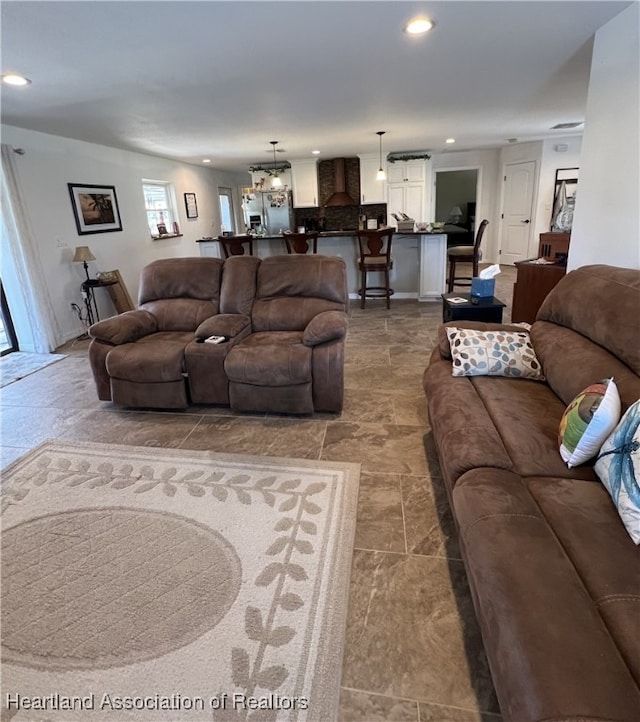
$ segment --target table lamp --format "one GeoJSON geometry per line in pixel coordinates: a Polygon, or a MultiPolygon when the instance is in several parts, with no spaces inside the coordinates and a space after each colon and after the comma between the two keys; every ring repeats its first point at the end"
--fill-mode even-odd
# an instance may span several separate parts
{"type": "Polygon", "coordinates": [[[459,222],[463,215],[462,209],[458,206],[454,206],[450,212],[450,219],[454,224],[459,222]]]}
{"type": "Polygon", "coordinates": [[[84,267],[87,278],[87,282],[90,278],[88,272],[88,261],[92,261],[95,260],[95,257],[87,246],[81,246],[75,248],[75,253],[72,262],[83,262],[84,267]]]}

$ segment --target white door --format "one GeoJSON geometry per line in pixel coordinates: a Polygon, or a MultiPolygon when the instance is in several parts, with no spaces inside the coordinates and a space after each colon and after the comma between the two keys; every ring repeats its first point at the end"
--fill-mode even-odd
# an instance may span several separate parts
{"type": "Polygon", "coordinates": [[[535,160],[519,163],[507,164],[505,168],[501,240],[501,247],[500,261],[504,264],[512,264],[530,257],[528,251],[532,228],[533,195],[536,164],[535,160]]]}

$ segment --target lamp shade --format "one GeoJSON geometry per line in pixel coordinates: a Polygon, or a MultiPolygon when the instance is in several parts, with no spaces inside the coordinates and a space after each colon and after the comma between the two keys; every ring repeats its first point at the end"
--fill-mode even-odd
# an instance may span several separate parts
{"type": "Polygon", "coordinates": [[[96,260],[95,257],[87,246],[81,246],[75,248],[75,253],[72,262],[85,262],[96,260]]]}
{"type": "Polygon", "coordinates": [[[450,216],[454,217],[455,216],[461,216],[464,214],[459,206],[455,206],[451,209],[450,214],[450,216]]]}

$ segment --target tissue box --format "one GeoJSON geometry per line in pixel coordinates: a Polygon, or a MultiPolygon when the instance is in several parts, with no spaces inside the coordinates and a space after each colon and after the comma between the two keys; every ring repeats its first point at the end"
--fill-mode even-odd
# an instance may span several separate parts
{"type": "Polygon", "coordinates": [[[495,278],[485,279],[474,277],[471,282],[471,296],[476,297],[493,297],[495,290],[495,278]]]}

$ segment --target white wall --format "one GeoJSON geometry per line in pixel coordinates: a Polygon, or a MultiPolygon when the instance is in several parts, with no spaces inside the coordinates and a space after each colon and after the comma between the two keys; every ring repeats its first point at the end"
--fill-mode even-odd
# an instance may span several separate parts
{"type": "MultiPolygon", "coordinates": [[[[89,264],[91,277],[98,271],[119,269],[132,299],[137,300],[139,273],[145,265],[158,258],[200,256],[197,238],[219,235],[220,219],[217,185],[236,188],[242,181],[239,176],[157,157],[126,151],[8,126],[2,126],[2,142],[25,150],[24,155],[15,155],[19,183],[25,199],[47,286],[47,291],[58,327],[56,331],[58,345],[81,334],[84,329],[68,305],[73,301],[82,306],[81,284],[85,277],[83,265],[71,261],[76,246],[88,245],[97,260],[89,264]],[[115,186],[123,228],[120,232],[78,235],[67,186],[69,182],[115,186]],[[170,181],[175,187],[181,237],[152,241],[148,230],[141,182],[143,178],[170,181]],[[186,219],[183,195],[186,191],[196,193],[199,218],[186,219]]],[[[101,318],[116,312],[105,289],[96,289],[101,318]]]]}
{"type": "MultiPolygon", "coordinates": [[[[582,136],[560,137],[543,141],[538,186],[538,200],[534,218],[534,240],[539,238],[540,233],[548,232],[550,228],[555,188],[555,181],[556,171],[561,168],[580,168],[581,158],[582,136]],[[567,150],[562,152],[556,151],[555,147],[560,144],[567,145],[567,150]]],[[[537,254],[537,245],[533,254],[537,254]]],[[[577,187],[580,188],[580,179],[577,187]]]]}
{"type": "Polygon", "coordinates": [[[586,264],[600,263],[640,269],[640,187],[638,162],[640,157],[639,133],[640,123],[640,44],[639,40],[640,10],[638,3],[634,3],[596,32],[589,88],[574,220],[567,268],[575,268],[586,264]]]}

